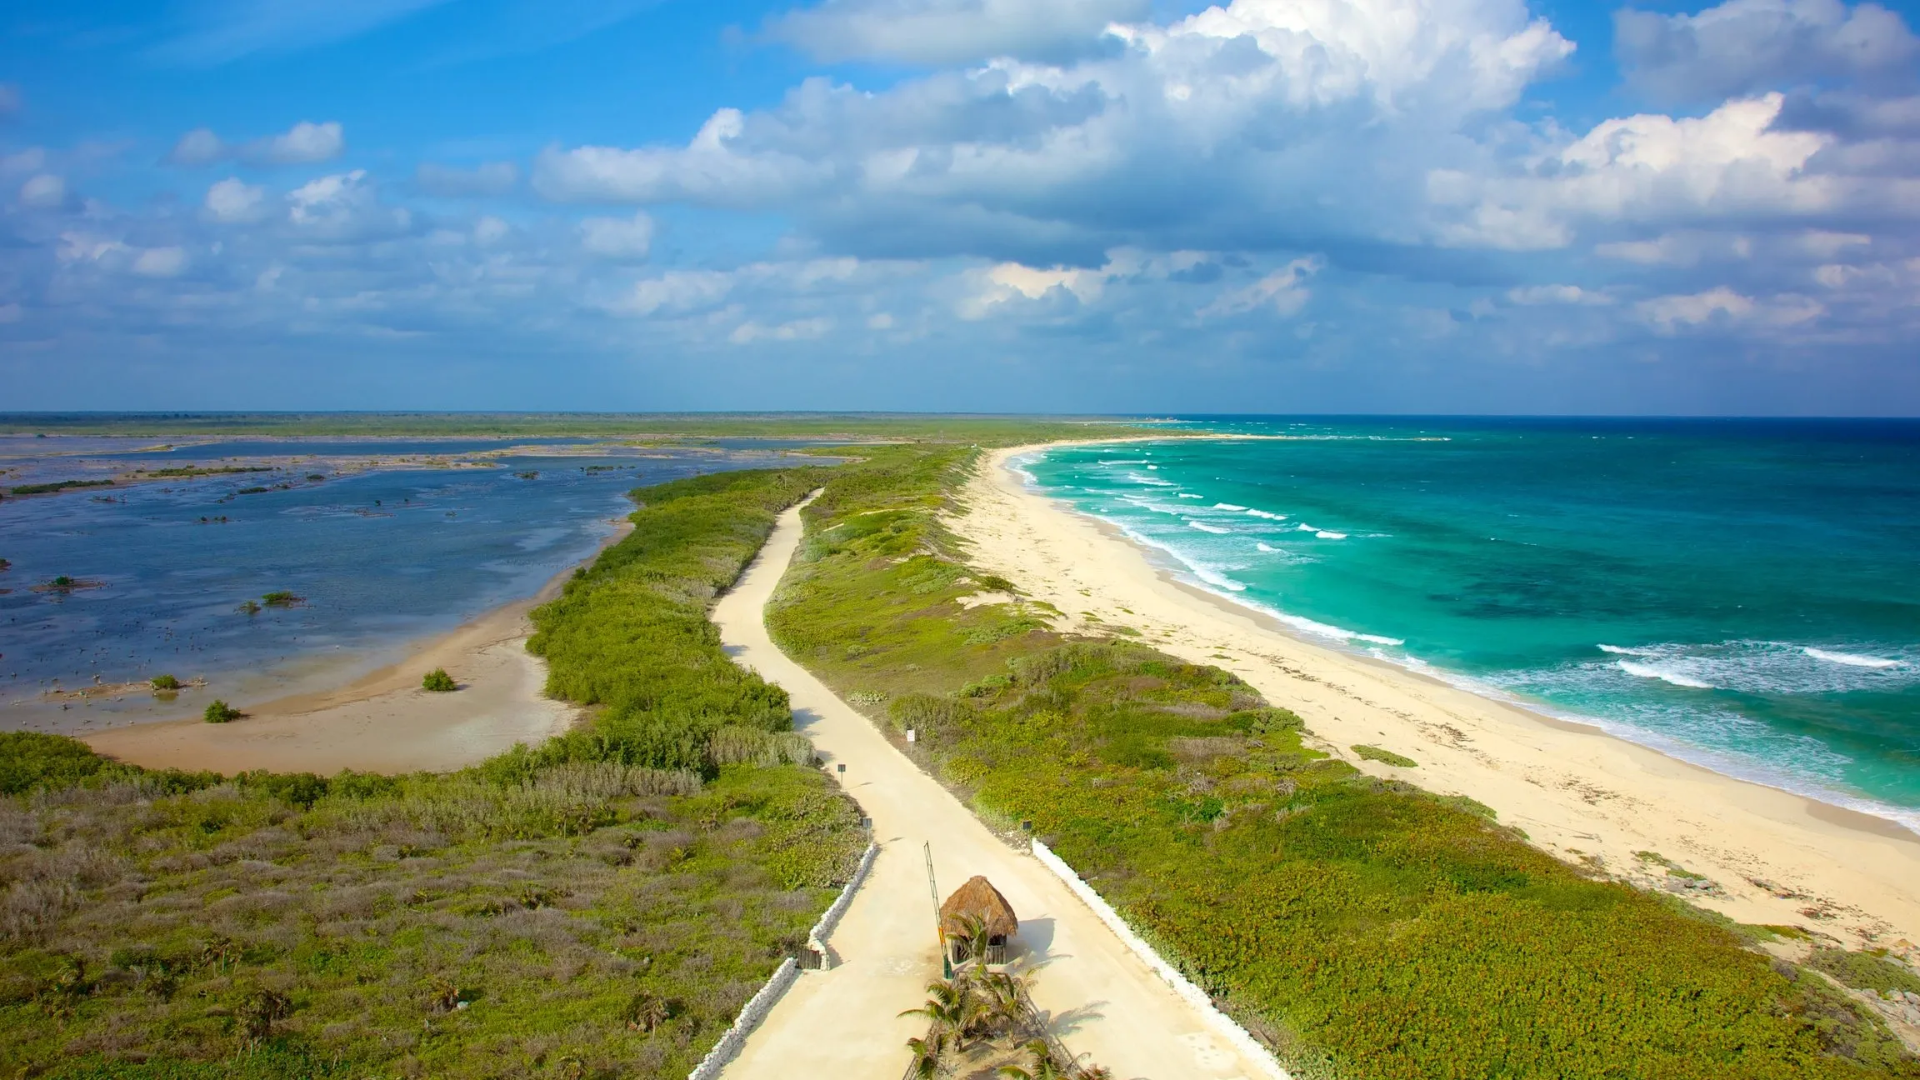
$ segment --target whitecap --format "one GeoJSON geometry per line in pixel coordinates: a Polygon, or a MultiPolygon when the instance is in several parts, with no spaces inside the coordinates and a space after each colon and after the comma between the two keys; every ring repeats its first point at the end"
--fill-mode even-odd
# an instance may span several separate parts
{"type": "Polygon", "coordinates": [[[1900,660],[1829,651],[1812,647],[1805,647],[1801,650],[1806,656],[1829,662],[1854,667],[1874,669],[1882,669],[1900,666],[1900,660]]]}
{"type": "Polygon", "coordinates": [[[1319,531],[1315,533],[1318,539],[1346,539],[1348,534],[1330,531],[1319,531]]]}
{"type": "Polygon", "coordinates": [[[1145,466],[1149,470],[1157,470],[1158,466],[1153,464],[1149,464],[1145,466]]]}
{"type": "Polygon", "coordinates": [[[1240,512],[1249,509],[1243,506],[1224,502],[1216,502],[1211,508],[1236,512],[1240,512]]]}
{"type": "Polygon", "coordinates": [[[1258,509],[1250,509],[1245,511],[1248,515],[1269,520],[1284,520],[1289,516],[1284,514],[1278,514],[1258,509]]]}
{"type": "Polygon", "coordinates": [[[1204,499],[1203,495],[1191,493],[1181,493],[1176,497],[1183,499],[1204,499]]]}
{"type": "Polygon", "coordinates": [[[1657,665],[1636,663],[1631,661],[1622,660],[1615,663],[1616,668],[1637,677],[1657,679],[1681,687],[1701,689],[1714,689],[1712,684],[1657,665]]]}
{"type": "Polygon", "coordinates": [[[1216,534],[1228,534],[1230,530],[1207,524],[1202,522],[1191,520],[1187,520],[1187,525],[1192,528],[1201,531],[1216,534]]]}
{"type": "Polygon", "coordinates": [[[1648,656],[1657,655],[1654,650],[1641,648],[1621,647],[1603,643],[1597,646],[1601,651],[1618,655],[1648,656]]]}
{"type": "Polygon", "coordinates": [[[1257,542],[1256,546],[1259,551],[1267,553],[1276,553],[1281,550],[1271,546],[1263,542],[1257,542]]]}

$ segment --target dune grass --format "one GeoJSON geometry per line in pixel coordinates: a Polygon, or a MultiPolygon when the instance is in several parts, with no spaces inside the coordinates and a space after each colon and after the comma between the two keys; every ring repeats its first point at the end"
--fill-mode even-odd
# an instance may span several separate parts
{"type": "Polygon", "coordinates": [[[915,448],[874,455],[870,464],[835,474],[807,513],[808,537],[768,619],[781,646],[894,732],[916,731],[912,753],[992,824],[1025,821],[1141,930],[1306,1078],[1744,1078],[1920,1076],[1881,1023],[1829,984],[1747,947],[1764,933],[1617,882],[1595,880],[1531,847],[1475,806],[1365,775],[1312,749],[1293,713],[1273,707],[1226,670],[1188,664],[1125,640],[1070,638],[1052,630],[1049,610],[1030,601],[962,607],[960,597],[1006,587],[971,569],[938,518],[971,457],[958,449],[915,448]]]}

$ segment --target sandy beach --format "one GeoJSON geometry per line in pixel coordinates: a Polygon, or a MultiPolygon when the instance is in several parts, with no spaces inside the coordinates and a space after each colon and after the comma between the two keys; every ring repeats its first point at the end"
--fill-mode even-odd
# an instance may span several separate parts
{"type": "MultiPolygon", "coordinates": [[[[344,769],[384,773],[451,770],[470,765],[521,743],[536,743],[568,729],[581,715],[577,706],[545,698],[546,663],[526,651],[531,610],[558,594],[573,571],[569,568],[548,581],[538,594],[492,610],[449,633],[416,646],[402,659],[335,689],[293,695],[260,703],[232,702],[248,715],[224,726],[187,719],[138,724],[82,736],[97,752],[144,767],[235,772],[256,769],[329,775],[344,769]],[[421,688],[423,674],[444,667],[461,689],[437,694],[421,688]]],[[[602,549],[631,531],[624,518],[602,549]]]]}
{"type": "Polygon", "coordinates": [[[1548,718],[1364,656],[1341,652],[1293,637],[1278,621],[1183,583],[1118,532],[1029,490],[1007,467],[1009,459],[1036,447],[993,451],[964,491],[965,511],[949,523],[969,543],[974,562],[1064,612],[1061,630],[1097,632],[1118,624],[1142,631],[1142,640],[1184,659],[1230,668],[1274,702],[1300,714],[1322,747],[1371,774],[1409,781],[1438,794],[1464,794],[1496,810],[1500,823],[1521,829],[1532,843],[1557,857],[1648,887],[1665,889],[1744,923],[1796,926],[1852,946],[1873,945],[1920,957],[1920,838],[1896,823],[1706,770],[1592,728],[1548,718]],[[1411,770],[1359,759],[1350,748],[1364,742],[1415,759],[1411,770]],[[1701,876],[1704,881],[1669,874],[1668,864],[1701,876]]]}

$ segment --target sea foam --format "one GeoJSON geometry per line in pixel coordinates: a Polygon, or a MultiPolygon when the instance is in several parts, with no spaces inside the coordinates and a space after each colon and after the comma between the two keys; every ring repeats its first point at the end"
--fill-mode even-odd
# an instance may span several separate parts
{"type": "Polygon", "coordinates": [[[1829,651],[1812,647],[1804,647],[1802,651],[1809,657],[1829,662],[1854,667],[1873,669],[1884,669],[1900,666],[1900,660],[1829,651]]]}
{"type": "Polygon", "coordinates": [[[1617,668],[1636,677],[1656,679],[1678,686],[1697,689],[1714,689],[1713,684],[1661,666],[1622,660],[1615,663],[1617,668]]]}

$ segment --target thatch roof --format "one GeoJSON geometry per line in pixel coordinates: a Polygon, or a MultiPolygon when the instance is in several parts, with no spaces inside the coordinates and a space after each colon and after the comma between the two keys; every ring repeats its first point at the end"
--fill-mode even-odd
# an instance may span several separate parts
{"type": "Polygon", "coordinates": [[[985,877],[976,875],[954,892],[940,907],[941,930],[950,935],[965,933],[962,917],[970,915],[984,920],[988,936],[1011,936],[1017,931],[1018,921],[1010,905],[1004,897],[985,877]]]}

